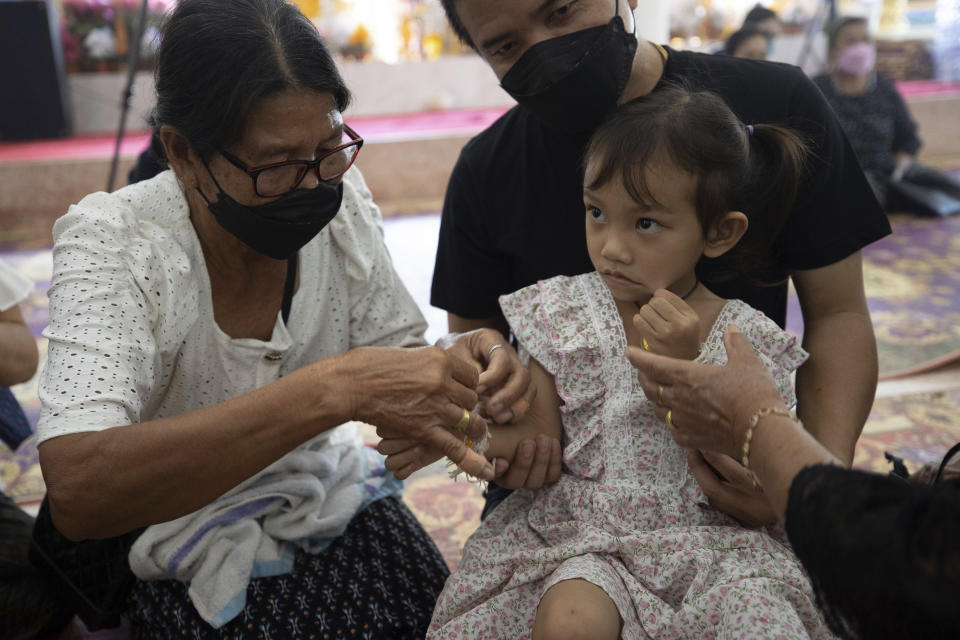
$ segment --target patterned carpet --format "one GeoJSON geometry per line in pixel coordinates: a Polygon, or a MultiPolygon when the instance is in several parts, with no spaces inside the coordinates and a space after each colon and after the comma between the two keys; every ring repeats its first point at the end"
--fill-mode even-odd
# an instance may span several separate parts
{"type": "Polygon", "coordinates": [[[868,300],[876,331],[879,350],[881,379],[888,379],[931,369],[960,357],[960,218],[935,219],[919,219],[911,217],[893,217],[894,234],[870,247],[864,273],[868,300]]]}
{"type": "MultiPolygon", "coordinates": [[[[866,248],[863,253],[865,288],[877,338],[881,380],[894,378],[929,370],[960,358],[960,216],[936,219],[907,216],[890,216],[893,234],[866,248]]],[[[803,326],[797,297],[791,292],[788,310],[787,328],[801,335],[803,326]]]]}
{"type": "MultiPolygon", "coordinates": [[[[892,376],[922,370],[960,357],[960,218],[937,220],[893,217],[894,235],[865,250],[865,280],[876,331],[883,375],[892,376]]],[[[890,469],[882,454],[887,450],[904,458],[911,469],[929,461],[938,460],[949,446],[960,439],[960,390],[877,399],[856,453],[855,466],[884,472],[890,469]]],[[[456,567],[463,543],[478,525],[483,501],[478,487],[463,481],[454,482],[445,475],[442,465],[434,465],[408,481],[404,499],[431,533],[451,567],[456,567]]],[[[429,275],[432,269],[433,247],[425,246],[425,238],[436,238],[436,215],[387,220],[386,238],[400,274],[432,324],[427,337],[432,340],[442,333],[443,313],[428,306],[429,275]]],[[[32,438],[13,453],[0,444],[0,478],[10,494],[23,505],[36,505],[45,491],[32,438]]],[[[31,298],[22,306],[29,325],[38,337],[48,318],[46,293],[52,268],[49,250],[2,253],[2,257],[38,284],[31,298]]],[[[33,423],[40,412],[35,381],[13,388],[33,423]]],[[[791,298],[790,329],[802,331],[796,297],[791,298]]],[[[45,340],[37,338],[41,354],[46,352],[45,340]]]]}

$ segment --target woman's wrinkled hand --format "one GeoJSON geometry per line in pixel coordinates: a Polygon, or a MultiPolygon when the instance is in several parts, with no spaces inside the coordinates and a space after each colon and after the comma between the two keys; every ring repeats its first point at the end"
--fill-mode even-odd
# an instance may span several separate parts
{"type": "Polygon", "coordinates": [[[628,358],[638,370],[638,379],[647,397],[653,400],[656,415],[666,422],[675,441],[687,450],[690,469],[711,505],[748,526],[762,526],[776,522],[776,514],[764,493],[756,486],[752,473],[739,463],[748,420],[759,408],[782,407],[782,401],[772,377],[754,351],[752,344],[734,325],[729,325],[723,337],[729,361],[724,366],[712,366],[660,356],[632,347],[628,349],[628,358]]]}
{"type": "MultiPolygon", "coordinates": [[[[399,480],[405,480],[415,472],[441,459],[444,455],[437,449],[413,440],[398,438],[384,438],[377,444],[377,451],[386,456],[385,467],[393,473],[399,480]]],[[[495,471],[495,477],[499,476],[507,470],[507,463],[502,460],[492,461],[495,471]]]]}
{"type": "Polygon", "coordinates": [[[536,387],[532,385],[529,371],[521,362],[516,352],[501,333],[493,329],[484,328],[456,335],[454,341],[446,347],[447,352],[473,365],[480,374],[477,389],[487,415],[498,423],[507,423],[523,416],[531,406],[536,393],[536,387]]]}
{"type": "Polygon", "coordinates": [[[758,409],[766,407],[782,407],[782,401],[773,378],[755,354],[752,344],[734,325],[729,325],[723,337],[729,361],[724,366],[706,365],[661,356],[633,347],[628,347],[627,357],[638,370],[638,379],[647,397],[654,402],[656,415],[665,421],[668,410],[671,414],[672,434],[675,441],[685,448],[715,451],[739,459],[748,420],[758,409]]]}
{"type": "Polygon", "coordinates": [[[343,375],[348,417],[374,425],[382,437],[407,439],[423,445],[430,453],[446,456],[467,473],[486,480],[494,479],[494,467],[486,459],[466,446],[464,437],[477,438],[485,436],[487,429],[485,420],[471,410],[477,405],[479,373],[473,365],[436,347],[400,348],[360,347],[337,356],[339,372],[343,375]],[[466,425],[462,424],[466,409],[469,420],[466,425]]]}

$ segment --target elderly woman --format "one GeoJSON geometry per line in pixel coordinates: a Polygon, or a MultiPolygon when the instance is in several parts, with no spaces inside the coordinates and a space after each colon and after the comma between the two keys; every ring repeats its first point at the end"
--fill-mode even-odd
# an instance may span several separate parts
{"type": "Polygon", "coordinates": [[[931,485],[843,468],[835,456],[818,443],[785,408],[773,380],[746,337],[732,324],[723,336],[728,359],[725,366],[710,366],[667,358],[628,346],[628,357],[638,369],[639,381],[647,396],[661,398],[656,413],[672,427],[673,440],[687,448],[690,468],[704,487],[719,481],[714,469],[724,474],[740,472],[759,484],[776,509],[796,553],[810,575],[819,602],[832,629],[842,638],[960,638],[960,609],[956,606],[960,585],[960,477],[945,479],[956,447],[947,454],[931,485]],[[728,455],[743,463],[734,467],[728,455]]]}
{"type": "Polygon", "coordinates": [[[362,634],[393,638],[422,636],[448,571],[435,546],[397,497],[399,484],[345,422],[358,419],[440,450],[470,473],[492,479],[492,466],[464,446],[464,438],[482,436],[486,423],[473,409],[480,393],[503,414],[522,413],[529,403],[529,376],[498,333],[486,330],[455,338],[448,351],[423,345],[424,320],[393,269],[383,242],[379,211],[354,163],[363,141],[341,118],[350,96],[314,26],[284,0],[181,0],[165,25],[156,74],[155,138],[171,170],[111,194],[92,194],[73,207],[54,226],[54,272],[50,293],[49,359],[41,380],[40,454],[53,524],[70,539],[106,538],[145,528],[128,553],[135,576],[129,615],[134,637],[343,637],[362,634]]]}

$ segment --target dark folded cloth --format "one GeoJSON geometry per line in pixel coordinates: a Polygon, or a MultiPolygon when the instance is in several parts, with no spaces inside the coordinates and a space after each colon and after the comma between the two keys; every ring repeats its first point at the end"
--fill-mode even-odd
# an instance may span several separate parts
{"type": "Polygon", "coordinates": [[[0,387],[0,439],[12,450],[16,450],[19,446],[32,432],[28,421],[22,409],[10,389],[5,387],[0,387]]]}
{"type": "Polygon", "coordinates": [[[73,616],[73,610],[29,559],[34,519],[18,507],[10,497],[0,493],[0,638],[7,640],[23,640],[49,637],[65,626],[73,616]]]}

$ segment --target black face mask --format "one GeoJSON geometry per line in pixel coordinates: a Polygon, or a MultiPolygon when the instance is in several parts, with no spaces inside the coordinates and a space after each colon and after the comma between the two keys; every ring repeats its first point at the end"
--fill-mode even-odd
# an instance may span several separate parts
{"type": "Polygon", "coordinates": [[[335,185],[322,182],[314,189],[297,189],[263,205],[251,206],[241,204],[225,193],[207,167],[208,171],[219,189],[216,202],[212,202],[198,189],[219,224],[249,247],[262,254],[275,259],[286,259],[290,257],[317,235],[337,214],[341,206],[343,191],[342,181],[335,185]]]}
{"type": "Polygon", "coordinates": [[[607,114],[614,109],[627,83],[637,47],[637,40],[634,33],[627,33],[621,18],[617,14],[607,25],[590,28],[540,42],[526,50],[501,81],[501,87],[519,103],[530,109],[549,127],[571,133],[591,131],[596,128],[607,114]]]}

